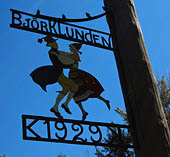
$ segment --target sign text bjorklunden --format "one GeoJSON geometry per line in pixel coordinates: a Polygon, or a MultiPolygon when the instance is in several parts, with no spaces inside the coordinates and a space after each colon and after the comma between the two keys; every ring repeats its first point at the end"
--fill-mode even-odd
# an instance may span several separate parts
{"type": "Polygon", "coordinates": [[[60,19],[61,20],[57,20],[53,18],[47,18],[47,16],[38,16],[31,14],[11,9],[12,13],[12,22],[11,27],[20,29],[37,33],[43,34],[45,35],[50,34],[53,36],[67,40],[69,40],[79,42],[93,46],[94,46],[110,50],[113,50],[111,43],[111,37],[109,33],[107,33],[96,30],[75,25],[65,22],[64,22],[60,19]]]}

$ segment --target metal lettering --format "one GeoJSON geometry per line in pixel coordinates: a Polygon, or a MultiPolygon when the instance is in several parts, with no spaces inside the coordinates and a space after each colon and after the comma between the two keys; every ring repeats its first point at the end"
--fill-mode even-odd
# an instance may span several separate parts
{"type": "Polygon", "coordinates": [[[32,28],[38,30],[39,28],[39,22],[36,20],[32,20],[31,23],[32,28]]]}
{"type": "Polygon", "coordinates": [[[99,41],[99,35],[93,34],[93,38],[94,44],[98,44],[97,41],[98,39],[99,41]]]}
{"type": "Polygon", "coordinates": [[[46,120],[45,121],[43,124],[47,124],[47,127],[48,139],[51,139],[51,132],[50,125],[50,121],[46,120]]]}
{"type": "Polygon", "coordinates": [[[48,29],[47,23],[43,21],[40,21],[41,29],[41,31],[44,31],[45,28],[45,32],[49,32],[48,29]]]}
{"type": "Polygon", "coordinates": [[[36,136],[34,137],[41,138],[31,127],[36,123],[39,121],[37,120],[33,120],[35,121],[31,121],[33,122],[31,123],[27,126],[25,126],[26,128],[27,129],[33,134],[36,136]]]}
{"type": "Polygon", "coordinates": [[[65,37],[67,36],[64,34],[63,35],[61,31],[61,27],[60,23],[58,23],[58,27],[59,35],[65,37]]]}
{"type": "Polygon", "coordinates": [[[75,29],[71,28],[71,35],[69,34],[69,30],[67,26],[66,28],[66,33],[68,37],[73,38],[74,36],[74,30],[75,29]]]}
{"type": "Polygon", "coordinates": [[[102,45],[105,46],[111,47],[111,36],[109,36],[108,38],[108,42],[104,37],[101,37],[102,41],[102,45]]]}
{"type": "Polygon", "coordinates": [[[37,16],[29,13],[22,12],[15,10],[11,9],[12,13],[12,23],[10,26],[14,28],[20,29],[28,31],[42,34],[46,35],[49,34],[53,36],[67,40],[69,40],[83,43],[89,45],[106,49],[111,50],[113,50],[111,43],[111,38],[110,34],[96,30],[79,26],[73,24],[62,22],[64,21],[58,20],[58,21],[53,18],[47,18],[47,16],[35,17],[37,16]]]}
{"type": "Polygon", "coordinates": [[[75,28],[76,39],[78,39],[84,41],[84,32],[82,30],[81,33],[76,29],[75,28]]]}
{"type": "Polygon", "coordinates": [[[49,20],[49,27],[50,33],[53,33],[58,34],[55,28],[55,26],[57,22],[53,22],[53,25],[51,20],[50,22],[49,20]]]}
{"type": "Polygon", "coordinates": [[[23,125],[23,136],[24,140],[46,141],[51,142],[57,142],[75,144],[88,145],[103,146],[107,146],[127,148],[134,148],[134,147],[131,143],[129,144],[121,140],[123,135],[122,133],[125,131],[128,131],[129,127],[130,126],[117,124],[96,122],[84,121],[77,120],[63,119],[54,118],[50,117],[46,117],[30,115],[22,115],[23,125]],[[116,138],[112,138],[110,143],[105,143],[102,141],[106,138],[102,136],[105,135],[106,131],[111,131],[113,135],[116,138]],[[41,137],[32,128],[35,123],[36,123],[39,122],[36,126],[39,124],[38,128],[40,128],[44,132],[41,137]],[[32,133],[32,136],[28,136],[27,133],[28,131],[32,133]],[[32,122],[28,125],[27,126],[27,121],[29,121],[32,120],[32,122]],[[44,127],[41,122],[43,122],[43,124],[47,124],[47,127],[44,127]],[[52,131],[56,131],[53,134],[52,131]],[[86,134],[83,133],[86,132],[86,134]]]}
{"type": "Polygon", "coordinates": [[[92,34],[90,30],[89,33],[85,33],[85,38],[87,42],[93,42],[92,38],[92,34]]]}
{"type": "Polygon", "coordinates": [[[17,25],[21,26],[22,22],[21,20],[22,16],[20,13],[16,12],[12,12],[12,23],[13,25],[17,25]],[[14,16],[17,15],[18,15],[18,17],[14,16]],[[17,20],[19,23],[16,23],[17,20]]]}
{"type": "Polygon", "coordinates": [[[87,138],[84,139],[79,136],[82,135],[83,131],[83,128],[81,124],[78,124],[76,123],[72,125],[72,128],[73,130],[78,132],[78,134],[73,137],[73,141],[77,141],[78,140],[83,142],[87,142],[87,138]],[[77,126],[77,127],[76,128],[76,126],[77,126]]]}
{"type": "Polygon", "coordinates": [[[59,136],[58,133],[55,134],[58,139],[61,140],[65,140],[65,139],[67,136],[67,128],[65,124],[63,122],[55,122],[55,128],[60,131],[63,131],[64,132],[64,136],[62,137],[59,136]],[[58,125],[59,123],[63,126],[62,127],[58,127],[58,125]]]}
{"type": "Polygon", "coordinates": [[[23,23],[23,26],[29,28],[30,26],[30,20],[32,19],[25,19],[26,21],[26,23],[23,23]]]}
{"type": "Polygon", "coordinates": [[[98,132],[99,136],[98,140],[94,140],[92,136],[90,137],[93,142],[96,143],[100,142],[102,139],[102,135],[101,131],[99,127],[94,125],[90,125],[89,128],[90,132],[93,134],[97,134],[98,132]],[[97,131],[93,131],[92,128],[93,126],[96,130],[97,131]]]}

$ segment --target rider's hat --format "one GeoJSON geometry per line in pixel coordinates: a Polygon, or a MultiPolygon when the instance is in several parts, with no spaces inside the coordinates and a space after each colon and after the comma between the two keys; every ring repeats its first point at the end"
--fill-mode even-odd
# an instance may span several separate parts
{"type": "Polygon", "coordinates": [[[58,40],[51,37],[53,36],[50,35],[48,35],[42,38],[39,38],[38,41],[40,43],[44,42],[43,41],[43,40],[48,43],[58,40]]]}
{"type": "Polygon", "coordinates": [[[83,53],[79,51],[82,46],[82,44],[80,43],[72,43],[74,44],[70,44],[69,46],[75,49],[81,54],[83,53]]]}

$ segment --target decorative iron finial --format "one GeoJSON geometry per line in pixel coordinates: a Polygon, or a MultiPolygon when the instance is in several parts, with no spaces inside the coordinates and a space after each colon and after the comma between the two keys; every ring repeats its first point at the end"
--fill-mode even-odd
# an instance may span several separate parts
{"type": "Polygon", "coordinates": [[[40,10],[38,8],[36,15],[36,16],[40,15],[40,10]]]}
{"type": "Polygon", "coordinates": [[[91,15],[87,12],[86,11],[86,16],[89,18],[91,18],[91,15]]]}
{"type": "Polygon", "coordinates": [[[63,13],[62,15],[62,19],[66,19],[66,17],[63,13]]]}
{"type": "Polygon", "coordinates": [[[104,11],[107,11],[107,8],[104,6],[102,7],[104,11]]]}

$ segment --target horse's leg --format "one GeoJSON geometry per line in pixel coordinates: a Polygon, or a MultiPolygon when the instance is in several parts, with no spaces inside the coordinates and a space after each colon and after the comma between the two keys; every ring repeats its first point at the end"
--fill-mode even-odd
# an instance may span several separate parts
{"type": "Polygon", "coordinates": [[[82,121],[84,121],[86,118],[88,114],[84,109],[81,102],[77,103],[83,115],[82,117],[82,121]]]}
{"type": "Polygon", "coordinates": [[[109,100],[107,100],[101,96],[100,95],[95,98],[98,98],[100,100],[102,100],[107,106],[110,111],[110,104],[109,100]]]}

